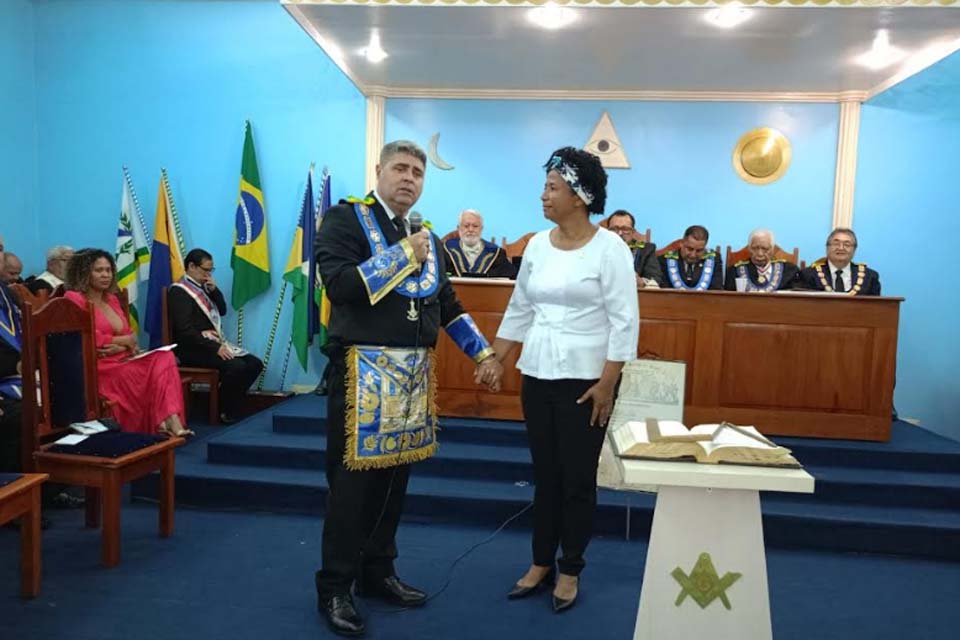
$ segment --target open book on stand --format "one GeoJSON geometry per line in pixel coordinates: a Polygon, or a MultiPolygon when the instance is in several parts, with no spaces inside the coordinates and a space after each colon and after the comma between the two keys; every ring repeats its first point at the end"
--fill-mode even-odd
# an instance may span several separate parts
{"type": "Polygon", "coordinates": [[[649,418],[644,421],[627,421],[608,433],[614,453],[620,457],[677,461],[692,461],[711,464],[720,463],[759,466],[802,468],[788,449],[777,445],[766,438],[752,426],[739,426],[728,423],[698,425],[689,429],[679,422],[649,418]]]}

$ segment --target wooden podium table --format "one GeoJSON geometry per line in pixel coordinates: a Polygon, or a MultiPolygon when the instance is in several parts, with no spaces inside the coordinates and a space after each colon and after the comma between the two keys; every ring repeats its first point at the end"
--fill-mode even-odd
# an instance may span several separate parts
{"type": "MultiPolygon", "coordinates": [[[[896,348],[901,298],[856,297],[795,292],[775,294],[644,289],[638,291],[641,321],[638,356],[687,362],[684,422],[689,425],[726,421],[755,426],[765,434],[885,441],[889,439],[896,366],[896,348]]],[[[523,420],[519,398],[520,374],[509,361],[502,391],[497,395],[473,384],[474,367],[443,334],[438,345],[441,415],[452,416],[523,420]]],[[[493,339],[514,287],[511,281],[454,278],[454,286],[463,305],[489,340],[493,339]]]]}

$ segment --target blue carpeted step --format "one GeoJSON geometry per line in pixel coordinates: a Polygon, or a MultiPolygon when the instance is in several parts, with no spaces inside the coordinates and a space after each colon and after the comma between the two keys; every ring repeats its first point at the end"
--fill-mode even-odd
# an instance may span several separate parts
{"type": "MultiPolygon", "coordinates": [[[[928,556],[960,560],[960,448],[959,444],[913,426],[895,422],[890,443],[774,438],[792,449],[817,479],[817,494],[764,494],[762,499],[766,540],[770,545],[928,556]]],[[[199,438],[177,452],[177,502],[215,508],[321,513],[325,498],[323,420],[325,416],[325,398],[304,395],[205,439],[199,438]]],[[[518,423],[477,420],[444,419],[440,450],[435,458],[415,466],[406,503],[405,518],[489,525],[499,523],[523,507],[532,497],[530,462],[523,427],[518,423]]],[[[595,527],[599,534],[623,535],[627,519],[627,494],[601,491],[595,527]]],[[[631,493],[630,524],[636,538],[648,535],[654,504],[652,496],[631,493]]],[[[157,487],[153,478],[135,484],[134,496],[156,497],[157,487]]],[[[529,512],[517,524],[530,525],[529,512]]]]}
{"type": "MultiPolygon", "coordinates": [[[[817,494],[798,497],[797,501],[861,504],[955,509],[960,508],[960,473],[948,474],[925,472],[823,466],[806,468],[817,478],[817,494]]],[[[296,435],[275,433],[269,423],[256,423],[215,436],[208,441],[208,461],[218,464],[243,465],[323,470],[325,463],[325,437],[320,435],[296,435]]],[[[417,465],[419,474],[450,478],[500,480],[508,482],[532,481],[532,467],[527,446],[487,446],[442,440],[438,453],[433,457],[417,465]]]]}
{"type": "MultiPolygon", "coordinates": [[[[960,560],[960,513],[947,510],[876,506],[806,503],[790,500],[788,494],[765,494],[762,499],[765,538],[768,545],[897,554],[960,560]]],[[[196,458],[178,460],[177,501],[181,504],[211,508],[322,513],[326,492],[325,477],[318,471],[295,469],[204,464],[196,458]]],[[[517,512],[532,499],[532,486],[525,483],[441,478],[415,473],[411,478],[405,505],[405,519],[492,525],[517,512]]],[[[599,534],[624,535],[627,499],[631,501],[631,526],[634,537],[647,537],[651,524],[654,501],[651,495],[600,491],[594,530],[599,534]]],[[[157,499],[156,475],[134,483],[134,497],[157,499]]],[[[530,516],[528,512],[517,524],[529,527],[530,516]]]]}
{"type": "MultiPolygon", "coordinates": [[[[242,431],[233,431],[210,439],[207,444],[209,462],[219,464],[296,468],[324,470],[326,451],[326,437],[317,435],[276,434],[261,425],[254,425],[242,431]]],[[[512,482],[533,480],[529,453],[526,446],[490,446],[442,441],[437,454],[417,465],[421,473],[443,477],[476,478],[512,482]]]]}

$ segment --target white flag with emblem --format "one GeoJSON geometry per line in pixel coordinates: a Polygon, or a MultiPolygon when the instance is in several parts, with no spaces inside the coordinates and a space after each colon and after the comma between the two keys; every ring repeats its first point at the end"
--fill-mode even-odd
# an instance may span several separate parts
{"type": "Polygon", "coordinates": [[[135,335],[140,329],[140,316],[138,306],[138,285],[140,281],[146,282],[149,276],[150,246],[144,227],[142,217],[129,174],[124,167],[124,175],[120,217],[117,234],[116,251],[117,284],[120,289],[126,291],[129,304],[129,321],[135,335]]]}

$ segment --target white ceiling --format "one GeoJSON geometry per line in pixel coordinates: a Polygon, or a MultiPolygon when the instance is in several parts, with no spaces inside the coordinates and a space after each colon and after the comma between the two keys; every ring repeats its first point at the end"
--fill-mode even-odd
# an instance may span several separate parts
{"type": "Polygon", "coordinates": [[[534,27],[525,18],[527,8],[506,6],[359,5],[343,0],[338,4],[310,4],[311,0],[283,0],[288,11],[366,94],[402,95],[536,95],[564,97],[686,97],[735,94],[766,94],[767,100],[784,93],[803,99],[839,99],[843,97],[865,98],[960,48],[960,9],[920,7],[886,8],[800,8],[758,7],[749,21],[733,30],[718,29],[702,19],[708,9],[687,7],[577,7],[579,18],[571,27],[553,32],[534,27]],[[878,72],[853,64],[850,58],[869,49],[879,28],[888,28],[891,43],[917,56],[878,72]],[[379,64],[369,63],[359,52],[369,41],[372,28],[378,29],[383,47],[390,56],[379,64]]]}

